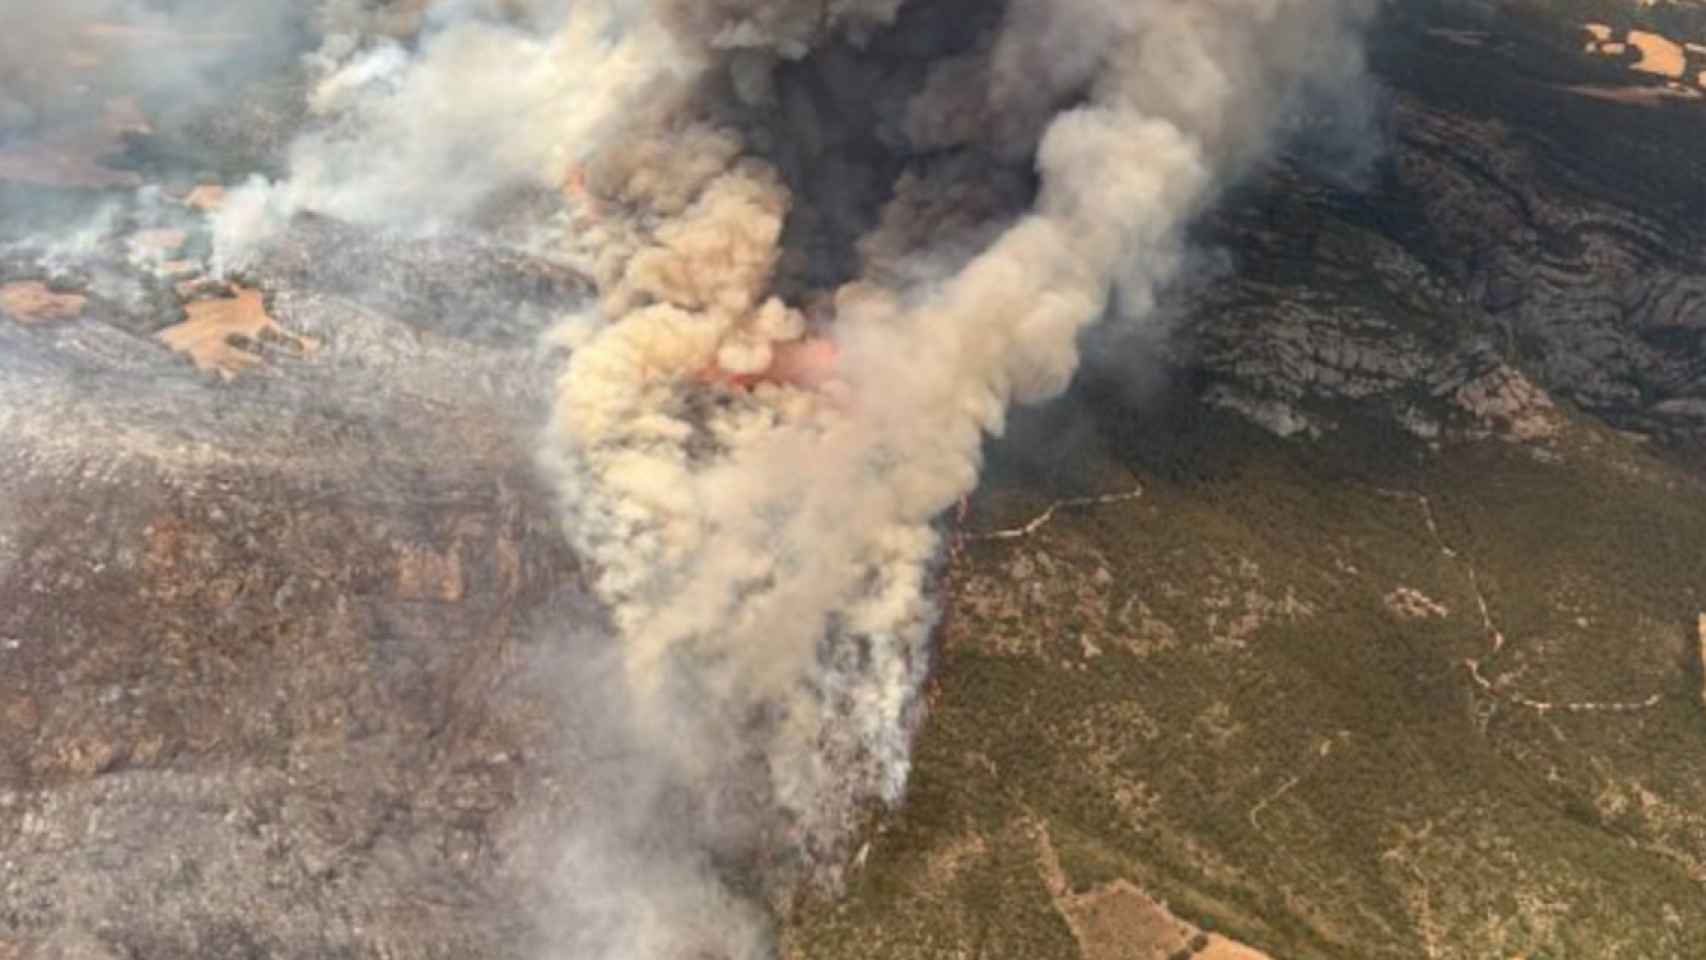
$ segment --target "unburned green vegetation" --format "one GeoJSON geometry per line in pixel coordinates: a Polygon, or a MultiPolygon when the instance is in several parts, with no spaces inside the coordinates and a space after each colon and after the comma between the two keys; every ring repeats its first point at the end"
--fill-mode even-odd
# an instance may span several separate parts
{"type": "Polygon", "coordinates": [[[1349,423],[1317,444],[1278,441],[1233,418],[1195,410],[1165,423],[1111,422],[1051,466],[1029,471],[996,462],[993,477],[1024,477],[1024,486],[982,490],[967,528],[975,532],[1021,524],[1049,505],[1049,474],[1097,477],[1108,491],[1142,486],[1141,499],[1062,511],[1030,537],[967,541],[908,802],[877,831],[844,901],[805,906],[790,935],[796,956],[968,956],[1020,958],[1102,956],[1072,936],[1038,850],[1043,832],[1074,893],[1130,880],[1188,920],[1282,957],[1376,958],[1529,956],[1686,957],[1705,953],[1706,717],[1682,652],[1704,599],[1706,504],[1699,482],[1607,430],[1577,425],[1546,450],[1494,439],[1450,445],[1432,455],[1377,426],[1349,423]],[[1587,706],[1656,695],[1653,707],[1613,713],[1587,706]],[[1480,602],[1506,643],[1494,657],[1480,602]],[[1493,688],[1478,687],[1465,663],[1474,657],[1493,688]]]}

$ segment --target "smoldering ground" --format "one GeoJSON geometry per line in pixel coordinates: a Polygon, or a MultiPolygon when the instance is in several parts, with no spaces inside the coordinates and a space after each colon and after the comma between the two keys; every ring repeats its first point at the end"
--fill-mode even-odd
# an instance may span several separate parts
{"type": "Polygon", "coordinates": [[[984,438],[1004,432],[1009,408],[1056,397],[1076,376],[1085,343],[1123,351],[1154,342],[1166,323],[1160,293],[1193,261],[1184,228],[1303,118],[1357,107],[1365,0],[1009,0],[603,0],[363,4],[339,0],[305,19],[319,39],[304,58],[305,121],[278,164],[235,189],[213,226],[215,268],[238,271],[266,256],[270,239],[307,213],[412,240],[481,232],[588,277],[597,293],[549,338],[562,370],[538,449],[569,542],[591,566],[606,629],[559,625],[567,734],[601,745],[555,850],[547,953],[568,957],[767,956],[766,909],[813,887],[834,889],[864,818],[903,799],[930,653],[944,513],[977,484],[984,438]]]}

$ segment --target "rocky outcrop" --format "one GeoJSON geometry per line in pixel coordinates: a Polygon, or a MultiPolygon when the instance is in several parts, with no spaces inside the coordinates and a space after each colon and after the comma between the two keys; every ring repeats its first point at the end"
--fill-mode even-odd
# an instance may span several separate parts
{"type": "MultiPolygon", "coordinates": [[[[1304,143],[1289,161],[1260,174],[1244,195],[1213,216],[1205,231],[1234,267],[1184,290],[1186,361],[1203,369],[1233,406],[1254,410],[1283,433],[1322,418],[1303,412],[1311,403],[1372,402],[1403,416],[1419,403],[1442,416],[1465,385],[1501,364],[1519,368],[1556,396],[1625,427],[1692,439],[1706,426],[1706,373],[1699,341],[1706,314],[1706,238],[1694,212],[1706,205],[1706,177],[1698,167],[1699,123],[1706,101],[1692,99],[1648,105],[1585,95],[1578,85],[1603,76],[1604,66],[1574,46],[1569,25],[1537,25],[1499,17],[1468,18],[1426,8],[1396,13],[1376,39],[1373,62],[1385,85],[1386,151],[1366,168],[1323,167],[1304,143]]],[[[1644,89],[1639,73],[1611,77],[1624,89],[1644,89]]]]}

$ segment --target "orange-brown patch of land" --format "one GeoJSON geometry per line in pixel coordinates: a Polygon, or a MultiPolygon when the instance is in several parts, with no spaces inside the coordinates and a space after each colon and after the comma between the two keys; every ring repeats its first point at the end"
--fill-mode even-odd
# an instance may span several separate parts
{"type": "Polygon", "coordinates": [[[1208,945],[1195,954],[1195,960],[1273,960],[1269,955],[1216,934],[1210,934],[1208,945]]]}
{"type": "Polygon", "coordinates": [[[1630,30],[1627,41],[1641,53],[1641,60],[1632,65],[1631,69],[1650,74],[1676,79],[1682,78],[1686,61],[1681,45],[1661,35],[1644,31],[1630,30]]]}
{"type": "Polygon", "coordinates": [[[203,184],[195,187],[186,194],[181,202],[187,207],[204,212],[216,211],[223,206],[226,196],[226,191],[224,187],[216,184],[203,184]]]}
{"type": "Polygon", "coordinates": [[[1585,23],[1582,28],[1590,37],[1584,48],[1588,54],[1622,58],[1633,48],[1639,58],[1629,65],[1629,70],[1678,82],[1659,88],[1634,89],[1626,91],[1604,86],[1582,86],[1570,88],[1575,92],[1617,102],[1649,105],[1667,99],[1698,97],[1698,88],[1706,88],[1706,71],[1690,77],[1690,64],[1706,52],[1706,46],[1694,43],[1684,44],[1657,33],[1630,29],[1621,40],[1612,40],[1618,33],[1603,23],[1585,23]]]}
{"type": "Polygon", "coordinates": [[[311,352],[317,345],[310,339],[293,336],[281,330],[267,311],[260,291],[238,286],[234,297],[196,301],[186,306],[188,320],[159,332],[158,338],[172,349],[188,356],[198,369],[218,374],[222,379],[229,380],[260,363],[262,357],[248,348],[252,344],[268,340],[284,343],[298,352],[311,352]]]}
{"type": "Polygon", "coordinates": [[[1126,880],[1116,880],[1086,892],[1072,892],[1046,825],[1035,824],[1039,873],[1058,910],[1079,945],[1082,960],[1165,960],[1185,952],[1199,960],[1274,960],[1268,954],[1216,934],[1209,934],[1177,916],[1165,905],[1126,880]]]}
{"type": "Polygon", "coordinates": [[[1165,960],[1185,953],[1197,960],[1274,960],[1270,955],[1217,934],[1209,934],[1175,916],[1165,906],[1126,881],[1117,881],[1088,892],[1057,898],[1057,904],[1080,945],[1083,960],[1165,960]]]}
{"type": "Polygon", "coordinates": [[[88,299],[80,294],[56,293],[40,282],[26,281],[0,286],[0,308],[20,323],[35,324],[69,321],[78,318],[85,306],[88,299]]]}

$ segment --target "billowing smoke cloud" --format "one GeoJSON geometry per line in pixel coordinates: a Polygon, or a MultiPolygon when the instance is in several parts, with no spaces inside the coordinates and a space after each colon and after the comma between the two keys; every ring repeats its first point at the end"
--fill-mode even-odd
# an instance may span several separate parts
{"type": "Polygon", "coordinates": [[[302,209],[395,229],[430,231],[463,221],[507,189],[562,189],[566,210],[551,250],[597,280],[599,299],[555,333],[568,352],[541,458],[560,491],[563,530],[590,563],[610,619],[609,660],[590,656],[571,682],[608,709],[581,718],[624,757],[610,786],[590,786],[560,870],[570,957],[765,956],[760,900],[786,898],[804,881],[834,882],[862,815],[903,795],[936,612],[930,588],[943,551],[938,518],[977,483],[982,439],[1001,432],[1008,408],[1056,396],[1075,376],[1082,333],[1118,300],[1126,322],[1142,322],[1182,262],[1181,231],[1225,183],[1259,158],[1309,95],[1357,88],[1362,0],[582,0],[571,3],[446,3],[373,12],[351,4],[317,59],[316,130],[296,142],[287,179],[255,183],[229,204],[217,234],[226,263],[240,263],[267,231],[302,209]]]}
{"type": "Polygon", "coordinates": [[[289,177],[276,183],[258,177],[235,195],[216,228],[221,266],[240,267],[258,244],[298,212],[310,210],[364,225],[428,234],[464,222],[483,202],[506,189],[529,186],[554,188],[591,145],[612,140],[612,126],[670,70],[675,54],[654,24],[629,21],[621,6],[604,0],[574,3],[468,2],[398,4],[373,10],[354,2],[331,4],[320,19],[328,34],[320,50],[307,60],[314,82],[308,109],[317,122],[289,151],[289,177]]]}

